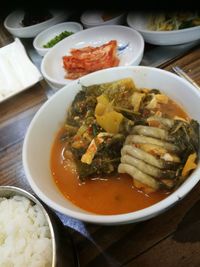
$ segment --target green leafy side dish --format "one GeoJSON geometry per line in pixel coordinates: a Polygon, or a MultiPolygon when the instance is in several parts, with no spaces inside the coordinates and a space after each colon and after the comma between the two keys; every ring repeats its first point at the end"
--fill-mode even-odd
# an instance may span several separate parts
{"type": "Polygon", "coordinates": [[[52,47],[60,41],[69,36],[73,34],[75,32],[64,31],[63,32],[58,35],[57,35],[47,43],[44,45],[42,46],[45,48],[50,48],[52,47]]]}

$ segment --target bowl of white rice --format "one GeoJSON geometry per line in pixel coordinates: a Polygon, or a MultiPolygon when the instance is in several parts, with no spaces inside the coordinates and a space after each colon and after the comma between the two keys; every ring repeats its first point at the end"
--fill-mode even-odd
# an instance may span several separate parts
{"type": "Polygon", "coordinates": [[[56,243],[54,227],[53,227],[50,216],[39,200],[24,190],[13,186],[0,186],[0,260],[0,266],[11,266],[20,267],[24,266],[37,267],[56,267],[56,243]]]}

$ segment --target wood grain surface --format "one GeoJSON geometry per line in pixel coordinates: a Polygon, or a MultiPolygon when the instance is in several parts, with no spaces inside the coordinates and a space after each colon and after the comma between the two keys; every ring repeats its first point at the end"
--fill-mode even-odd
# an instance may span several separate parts
{"type": "MultiPolygon", "coordinates": [[[[153,267],[151,266],[168,267],[200,267],[200,184],[198,183],[195,187],[185,198],[180,200],[178,204],[159,216],[141,223],[116,226],[102,226],[84,223],[58,213],[57,214],[62,221],[65,227],[69,228],[78,252],[81,267],[104,267],[111,266],[116,267],[120,266],[133,267],[153,267]]],[[[19,94],[0,104],[0,185],[14,185],[25,189],[33,193],[26,179],[22,163],[22,147],[25,134],[28,127],[35,113],[47,99],[46,90],[47,84],[43,81],[26,91],[19,94]]],[[[184,69],[191,78],[193,78],[200,86],[200,45],[190,52],[178,59],[160,67],[170,71],[173,65],[178,65],[184,69]]],[[[0,31],[0,48],[13,40],[1,24],[0,31]]]]}

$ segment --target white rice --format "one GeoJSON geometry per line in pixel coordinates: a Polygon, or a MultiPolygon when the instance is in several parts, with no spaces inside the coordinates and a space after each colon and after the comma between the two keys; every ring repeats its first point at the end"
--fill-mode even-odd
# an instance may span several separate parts
{"type": "Polygon", "coordinates": [[[43,213],[38,205],[32,205],[32,202],[28,199],[22,196],[15,196],[11,198],[0,198],[0,267],[47,267],[52,266],[52,242],[51,238],[50,231],[47,221],[43,213]]]}

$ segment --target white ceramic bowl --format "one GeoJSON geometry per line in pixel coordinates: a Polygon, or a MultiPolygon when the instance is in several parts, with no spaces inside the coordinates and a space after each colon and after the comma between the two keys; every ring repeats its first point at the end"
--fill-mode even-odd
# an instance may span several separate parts
{"type": "Polygon", "coordinates": [[[118,47],[122,47],[128,45],[122,52],[121,50],[119,57],[120,61],[119,66],[138,65],[141,61],[144,50],[144,41],[141,35],[136,31],[128,27],[117,25],[109,25],[103,26],[95,27],[85,30],[79,32],[68,37],[68,38],[61,41],[46,54],[43,59],[41,65],[41,71],[45,79],[49,84],[53,88],[58,89],[73,81],[65,78],[66,72],[63,67],[62,62],[62,57],[68,54],[72,48],[80,48],[88,46],[99,46],[111,40],[115,39],[118,43],[118,47]]]}
{"type": "Polygon", "coordinates": [[[34,38],[33,45],[37,52],[42,56],[43,56],[52,48],[44,48],[43,46],[57,35],[58,35],[64,31],[72,32],[75,33],[79,31],[83,30],[83,26],[79,23],[75,22],[64,22],[55,25],[45,30],[40,33],[34,38]]]}
{"type": "MultiPolygon", "coordinates": [[[[85,28],[89,28],[98,26],[107,25],[118,25],[123,24],[125,16],[125,14],[123,13],[120,14],[107,20],[103,20],[102,15],[106,12],[100,11],[85,11],[81,16],[80,20],[82,24],[83,24],[85,28]]],[[[105,13],[110,13],[108,12],[107,12],[105,13]]]]}
{"type": "Polygon", "coordinates": [[[146,14],[136,14],[132,12],[130,12],[127,17],[127,23],[128,25],[136,30],[141,33],[144,38],[144,40],[148,43],[156,45],[175,45],[182,44],[194,41],[200,40],[200,26],[193,27],[180,30],[166,31],[156,31],[148,30],[147,26],[148,22],[148,15],[146,14]]]}
{"type": "Polygon", "coordinates": [[[29,26],[25,26],[27,27],[22,26],[21,22],[25,14],[23,10],[16,10],[8,15],[4,21],[4,25],[5,27],[12,35],[23,38],[30,38],[34,37],[39,33],[44,30],[56,24],[64,21],[69,17],[70,13],[65,11],[51,10],[50,11],[53,16],[52,18],[42,22],[29,26]]]}
{"type": "Polygon", "coordinates": [[[118,215],[96,215],[83,210],[77,207],[68,200],[64,198],[56,186],[51,175],[50,164],[50,153],[53,141],[57,132],[64,123],[66,115],[66,111],[77,93],[81,88],[80,84],[85,85],[108,82],[127,77],[132,77],[137,87],[152,88],[157,88],[164,92],[171,98],[181,105],[190,116],[200,122],[200,92],[188,82],[174,74],[166,71],[151,67],[135,66],[128,66],[126,67],[117,67],[103,70],[92,73],[72,82],[58,91],[42,106],[33,119],[26,134],[23,146],[23,164],[26,176],[30,185],[36,194],[47,204],[54,209],[64,214],[83,221],[101,224],[121,224],[141,221],[146,220],[159,214],[167,209],[179,201],[193,188],[200,178],[200,165],[177,190],[166,198],[156,204],[144,209],[134,212],[118,215]]]}

